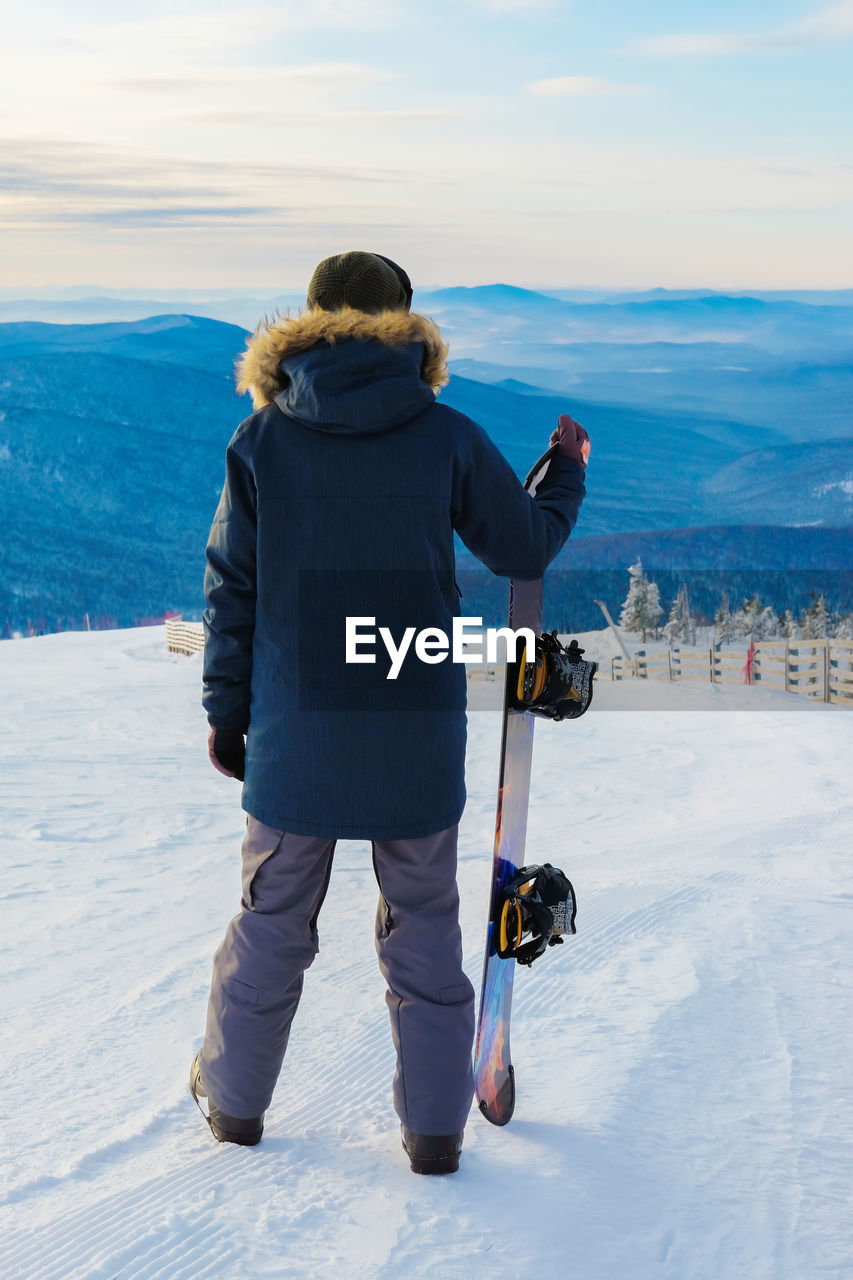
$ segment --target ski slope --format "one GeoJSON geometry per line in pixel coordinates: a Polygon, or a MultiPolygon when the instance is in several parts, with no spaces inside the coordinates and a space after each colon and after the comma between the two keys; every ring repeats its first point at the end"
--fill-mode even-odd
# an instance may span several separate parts
{"type": "MultiPolygon", "coordinates": [[[[2,851],[3,1099],[1,1276],[10,1280],[252,1280],[256,1277],[509,1279],[547,1274],[587,1280],[836,1280],[853,1275],[851,1062],[853,1058],[852,711],[757,689],[599,684],[591,712],[577,724],[538,724],[527,858],[562,865],[579,894],[578,935],[517,976],[513,1036],[519,1095],[515,1120],[499,1131],[472,1112],[459,1175],[431,1180],[409,1172],[390,1099],[393,1056],[371,934],[376,893],[368,844],[341,841],[320,926],[321,951],[310,973],[262,1144],[252,1150],[214,1144],[186,1089],[189,1063],[202,1034],[212,954],[239,900],[240,788],[208,765],[199,660],[167,654],[163,628],[8,640],[0,646],[2,851]]],[[[494,821],[499,722],[495,708],[470,711],[467,808],[460,833],[460,880],[467,969],[478,986],[494,821]]]]}

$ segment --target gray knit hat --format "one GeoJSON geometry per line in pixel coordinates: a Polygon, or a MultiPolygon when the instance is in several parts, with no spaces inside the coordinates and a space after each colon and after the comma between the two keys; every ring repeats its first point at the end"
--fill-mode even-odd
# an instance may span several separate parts
{"type": "Polygon", "coordinates": [[[412,294],[411,284],[405,272],[389,259],[377,254],[361,251],[351,251],[326,258],[315,269],[308,288],[307,305],[334,312],[345,306],[371,314],[387,309],[410,309],[412,294]]]}

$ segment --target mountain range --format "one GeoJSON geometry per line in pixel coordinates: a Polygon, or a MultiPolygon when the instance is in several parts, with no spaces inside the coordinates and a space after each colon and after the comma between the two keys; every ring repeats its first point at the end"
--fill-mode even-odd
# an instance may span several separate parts
{"type": "MultiPolygon", "coordinates": [[[[849,564],[853,518],[853,438],[844,387],[851,370],[844,355],[824,356],[826,364],[797,363],[760,345],[796,308],[801,332],[816,333],[824,316],[828,350],[853,316],[853,306],[704,298],[583,304],[500,286],[485,290],[433,292],[434,313],[455,351],[455,334],[488,317],[497,336],[480,361],[454,360],[440,399],[481,422],[521,476],[544,447],[559,413],[568,411],[588,428],[593,441],[587,499],[568,551],[587,570],[629,564],[637,540],[663,564],[679,558],[684,572],[694,566],[827,570],[849,564]],[[588,312],[590,329],[603,322],[602,310],[615,315],[617,330],[628,314],[656,329],[663,313],[692,325],[701,314],[728,315],[730,301],[765,319],[734,348],[731,363],[750,362],[770,399],[783,400],[793,366],[810,389],[812,417],[760,412],[765,396],[753,386],[753,396],[715,395],[709,371],[726,345],[707,340],[661,344],[532,342],[524,335],[543,332],[545,314],[566,328],[574,312],[588,312]],[[632,376],[640,386],[662,387],[652,368],[673,367],[680,379],[677,393],[631,399],[624,385],[625,362],[669,361],[632,376]],[[548,358],[548,372],[529,362],[533,347],[548,358]],[[516,340],[499,336],[510,327],[510,308],[516,308],[516,340]],[[772,556],[782,547],[786,563],[777,566],[772,556]],[[597,382],[582,372],[597,362],[597,382]]],[[[0,325],[0,495],[7,513],[7,539],[0,588],[0,634],[42,617],[47,630],[88,613],[107,613],[124,622],[171,607],[199,617],[205,541],[221,487],[226,442],[252,405],[234,391],[233,366],[249,335],[243,326],[207,316],[168,313],[111,323],[51,324],[27,319],[0,325]]]]}

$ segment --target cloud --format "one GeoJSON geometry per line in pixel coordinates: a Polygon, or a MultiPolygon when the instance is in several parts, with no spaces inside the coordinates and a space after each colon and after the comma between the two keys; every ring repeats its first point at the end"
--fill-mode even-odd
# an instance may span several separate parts
{"type": "Polygon", "coordinates": [[[14,208],[0,212],[0,225],[29,232],[49,232],[56,228],[110,227],[122,230],[171,227],[187,230],[206,228],[222,230],[251,228],[256,229],[273,228],[293,230],[317,230],[324,227],[333,227],[342,230],[386,230],[390,227],[402,228],[405,224],[387,219],[384,202],[376,205],[349,203],[347,207],[355,216],[352,222],[326,221],[316,203],[271,202],[262,204],[180,204],[167,201],[121,203],[114,200],[100,206],[71,203],[63,207],[45,200],[24,215],[15,213],[14,208]]]}
{"type": "Polygon", "coordinates": [[[755,166],[758,171],[774,175],[780,175],[784,177],[792,177],[800,179],[808,179],[813,177],[812,171],[804,167],[799,167],[787,165],[762,163],[755,166]]]}
{"type": "MultiPolygon", "coordinates": [[[[316,127],[347,126],[357,123],[376,125],[397,124],[439,123],[445,125],[466,119],[465,113],[456,110],[437,108],[409,108],[328,110],[318,111],[301,109],[299,116],[299,129],[316,127]]],[[[252,123],[267,127],[270,123],[270,111],[251,108],[236,108],[231,110],[189,112],[168,117],[177,121],[240,127],[252,123]]]]}
{"type": "Polygon", "coordinates": [[[196,226],[214,224],[220,226],[232,223],[236,226],[243,225],[249,219],[259,215],[268,216],[276,212],[276,207],[271,205],[242,206],[184,205],[153,204],[149,205],[128,205],[69,210],[52,207],[45,210],[43,221],[49,225],[65,223],[106,223],[117,226],[130,227],[189,224],[196,226]]]}
{"type": "Polygon", "coordinates": [[[798,31],[805,35],[809,35],[818,40],[830,40],[840,37],[853,35],[853,0],[844,0],[842,2],[788,25],[792,31],[798,31]]]}
{"type": "Polygon", "coordinates": [[[560,0],[469,0],[478,8],[500,13],[521,13],[529,11],[540,11],[552,9],[558,4],[560,0]]]}
{"type": "Polygon", "coordinates": [[[204,191],[221,196],[249,181],[315,181],[319,179],[365,181],[395,180],[401,175],[398,169],[362,168],[345,169],[326,164],[309,165],[252,161],[174,158],[103,144],[70,142],[65,139],[22,139],[0,139],[0,189],[27,188],[40,191],[67,190],[74,186],[89,189],[101,186],[114,192],[130,190],[133,182],[148,192],[170,190],[176,194],[191,193],[197,196],[204,191]],[[221,178],[224,184],[201,188],[200,182],[210,182],[210,178],[221,178]],[[186,182],[176,186],[171,181],[177,172],[186,182]]]}
{"type": "Polygon", "coordinates": [[[650,92],[649,86],[626,84],[588,76],[566,76],[536,81],[527,85],[528,92],[543,96],[627,96],[650,92]]]}
{"type": "Polygon", "coordinates": [[[664,36],[642,38],[632,43],[625,51],[636,54],[667,57],[688,56],[704,56],[718,54],[743,52],[752,47],[761,47],[763,37],[741,36],[718,34],[678,33],[664,36]]]}
{"type": "Polygon", "coordinates": [[[195,69],[171,76],[127,76],[102,82],[112,87],[130,91],[160,95],[169,92],[185,95],[197,95],[199,89],[214,87],[220,95],[224,89],[259,90],[306,86],[349,89],[366,86],[394,79],[399,73],[363,64],[349,63],[315,63],[289,66],[214,66],[195,69]]]}
{"type": "Polygon", "coordinates": [[[118,226],[239,224],[261,217],[285,218],[296,209],[301,218],[306,212],[339,205],[344,198],[349,209],[358,208],[352,199],[354,189],[413,180],[415,173],[388,168],[275,163],[255,161],[177,159],[99,144],[79,144],[53,139],[21,139],[0,141],[0,223],[36,227],[73,223],[108,223],[118,226]],[[255,203],[244,203],[248,191],[255,203]]]}
{"type": "Polygon", "coordinates": [[[96,22],[60,11],[44,34],[44,15],[22,10],[21,20],[7,26],[0,47],[0,74],[9,100],[23,113],[30,105],[35,118],[47,119],[60,103],[79,119],[103,105],[112,113],[116,89],[153,98],[164,93],[208,94],[213,108],[222,92],[270,95],[284,91],[319,94],[356,92],[394,78],[396,72],[345,60],[306,60],[306,65],[294,65],[295,35],[328,27],[345,38],[364,35],[369,41],[379,21],[385,34],[401,17],[388,0],[330,0],[282,0],[277,6],[215,9],[174,1],[176,12],[96,22]]]}
{"type": "Polygon", "coordinates": [[[390,0],[280,0],[275,6],[258,5],[214,11],[209,4],[155,16],[99,22],[88,26],[75,22],[59,32],[68,47],[135,57],[146,63],[155,60],[202,61],[206,58],[254,47],[267,50],[277,38],[299,31],[321,30],[327,28],[361,29],[368,26],[386,28],[395,18],[395,7],[390,0]]]}
{"type": "Polygon", "coordinates": [[[679,33],[641,38],[630,43],[622,51],[634,54],[665,57],[686,57],[782,50],[835,41],[853,35],[853,0],[842,0],[842,2],[795,21],[762,31],[750,33],[679,33]]]}

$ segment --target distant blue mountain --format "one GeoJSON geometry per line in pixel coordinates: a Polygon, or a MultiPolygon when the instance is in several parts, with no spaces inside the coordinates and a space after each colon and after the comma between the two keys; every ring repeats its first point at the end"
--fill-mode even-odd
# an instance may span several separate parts
{"type": "MultiPolygon", "coordinates": [[[[592,445],[587,499],[583,511],[583,528],[586,535],[614,533],[633,529],[668,528],[710,523],[715,520],[716,493],[705,487],[722,468],[751,449],[784,443],[778,433],[706,414],[661,414],[582,402],[554,396],[525,394],[453,377],[441,398],[483,425],[521,477],[546,446],[559,414],[568,410],[590,433],[592,445]]],[[[730,522],[763,518],[749,501],[737,516],[730,512],[730,522]]],[[[821,521],[820,505],[814,504],[813,519],[821,521]]]]}
{"type": "Polygon", "coordinates": [[[815,306],[789,300],[769,301],[754,297],[707,293],[693,297],[653,297],[640,301],[570,301],[504,285],[491,285],[462,290],[436,290],[419,294],[419,306],[448,321],[462,348],[456,355],[493,360],[509,344],[517,350],[525,342],[541,345],[597,341],[626,343],[659,341],[750,343],[777,354],[808,351],[815,355],[853,347],[853,305],[834,304],[815,306]],[[488,329],[483,330],[483,315],[488,315],[488,329]]]}
{"type": "Polygon", "coordinates": [[[190,315],[196,318],[202,317],[236,325],[251,331],[261,316],[277,309],[283,311],[300,309],[305,303],[304,292],[289,292],[257,297],[223,296],[202,301],[194,300],[192,294],[183,297],[167,290],[148,297],[121,297],[114,294],[58,297],[10,298],[0,301],[0,322],[53,322],[65,325],[122,322],[139,323],[150,317],[190,315]]]}
{"type": "Polygon", "coordinates": [[[561,387],[570,385],[575,375],[666,369],[671,371],[705,369],[712,370],[734,365],[773,369],[780,365],[780,360],[756,345],[747,343],[642,341],[634,342],[513,343],[501,361],[489,362],[472,358],[450,356],[454,372],[484,381],[496,381],[506,375],[522,377],[541,386],[561,387]],[[511,362],[513,355],[542,353],[543,361],[522,365],[511,362]]]}
{"type": "Polygon", "coordinates": [[[475,307],[484,311],[516,314],[530,312],[536,316],[548,311],[555,315],[564,313],[566,301],[540,292],[506,284],[498,283],[492,285],[471,287],[459,286],[427,291],[419,291],[418,304],[427,303],[431,306],[439,305],[456,309],[475,307]]]}
{"type": "Polygon", "coordinates": [[[451,372],[530,395],[563,391],[568,408],[576,400],[631,407],[638,406],[661,413],[712,413],[744,423],[770,428],[795,441],[852,436],[853,424],[853,356],[826,358],[817,363],[772,356],[747,345],[653,343],[645,344],[585,344],[533,346],[518,344],[518,364],[499,364],[473,359],[451,360],[451,372]]]}
{"type": "MultiPolygon", "coordinates": [[[[607,291],[603,290],[535,290],[499,283],[469,288],[415,289],[414,309],[436,314],[453,340],[454,356],[517,364],[528,363],[521,344],[531,344],[531,349],[557,344],[672,342],[676,343],[719,342],[757,346],[771,353],[792,355],[818,362],[831,353],[849,353],[853,344],[853,290],[726,293],[704,290],[607,291]]],[[[202,302],[178,297],[173,289],[161,297],[120,298],[110,293],[88,296],[35,297],[30,300],[0,297],[0,320],[36,320],[66,322],[140,321],[147,317],[187,313],[227,322],[252,330],[262,315],[305,305],[303,291],[281,291],[270,295],[212,298],[202,302]]]]}
{"type": "Polygon", "coordinates": [[[182,365],[226,377],[230,376],[234,361],[245,345],[246,331],[238,326],[200,316],[164,314],[137,321],[72,325],[22,321],[0,325],[0,358],[14,361],[29,355],[37,356],[47,352],[81,352],[111,354],[142,360],[182,365]]]}
{"type": "Polygon", "coordinates": [[[598,300],[613,302],[640,302],[649,301],[691,299],[714,296],[749,297],[772,303],[783,301],[793,301],[814,305],[853,305],[853,289],[819,290],[714,290],[705,288],[683,289],[654,288],[645,290],[593,289],[582,290],[570,289],[542,289],[543,294],[565,300],[582,300],[586,297],[594,297],[598,300]]]}
{"type": "Polygon", "coordinates": [[[753,450],[730,462],[704,482],[703,489],[709,506],[714,509],[719,520],[726,521],[736,512],[738,520],[749,507],[761,514],[762,520],[772,524],[841,526],[853,524],[853,438],[753,450]]]}
{"type": "MultiPolygon", "coordinates": [[[[139,322],[76,326],[20,322],[0,326],[0,497],[6,518],[3,571],[0,581],[0,629],[44,616],[47,629],[86,612],[111,614],[123,622],[170,607],[199,617],[206,539],[221,487],[226,442],[252,405],[234,392],[233,365],[245,345],[246,329],[202,317],[170,314],[147,317],[139,322]]],[[[732,568],[745,546],[741,526],[792,524],[839,527],[769,532],[770,541],[784,539],[793,566],[814,566],[816,532],[830,540],[821,546],[848,546],[842,525],[849,524],[850,451],[845,442],[813,440],[808,448],[792,448],[781,432],[720,413],[596,403],[531,387],[502,387],[454,376],[441,398],[484,425],[521,476],[547,444],[558,414],[567,409],[589,429],[593,442],[587,496],[573,548],[600,536],[634,539],[685,536],[702,526],[729,525],[733,533],[711,537],[712,554],[732,568]]]]}

